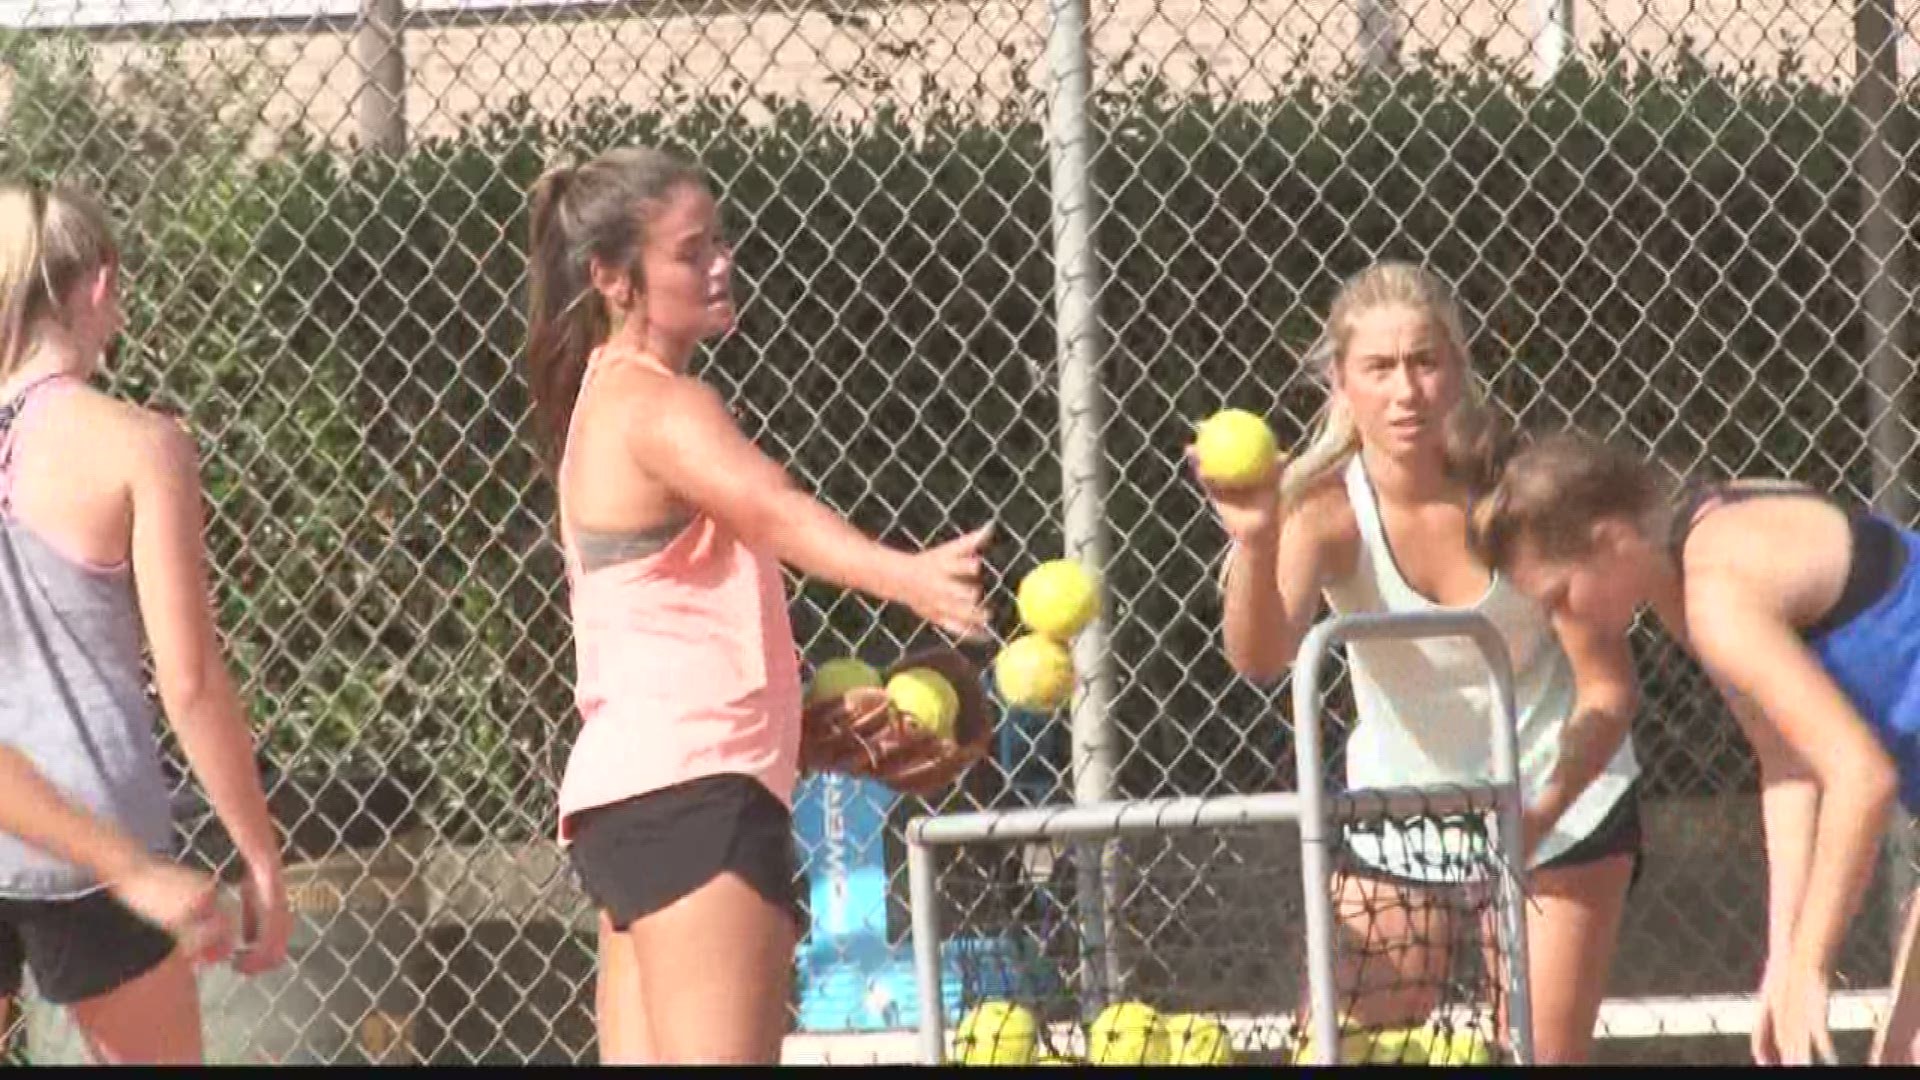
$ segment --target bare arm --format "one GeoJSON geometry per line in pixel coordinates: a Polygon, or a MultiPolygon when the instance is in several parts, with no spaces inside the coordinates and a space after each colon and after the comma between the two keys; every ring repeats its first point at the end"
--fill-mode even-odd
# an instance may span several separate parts
{"type": "Polygon", "coordinates": [[[151,856],[136,840],[64,797],[26,757],[13,747],[0,744],[0,819],[0,829],[49,853],[88,869],[104,883],[119,882],[146,865],[151,856]]]}
{"type": "Polygon", "coordinates": [[[64,797],[27,757],[11,746],[0,745],[0,829],[38,848],[92,871],[109,891],[135,912],[174,935],[190,957],[202,962],[222,960],[232,949],[233,929],[218,906],[214,879],[165,861],[146,850],[134,838],[64,797]]]}
{"type": "Polygon", "coordinates": [[[1576,703],[1558,738],[1558,754],[1552,771],[1530,809],[1536,839],[1545,832],[1605,769],[1627,737],[1639,702],[1630,644],[1626,634],[1601,630],[1564,615],[1555,619],[1556,631],[1574,674],[1576,703]]]}
{"type": "Polygon", "coordinates": [[[1315,512],[1309,503],[1307,510],[1276,518],[1271,528],[1249,532],[1231,546],[1223,582],[1223,639],[1228,662],[1245,678],[1267,683],[1284,676],[1320,609],[1320,590],[1326,575],[1330,541],[1309,517],[1315,512]]]}
{"type": "Polygon", "coordinates": [[[271,966],[285,946],[281,849],[257,772],[253,736],[227,670],[214,623],[202,535],[202,498],[195,448],[186,435],[169,422],[147,424],[136,451],[132,483],[132,563],[161,701],[189,764],[248,867],[257,903],[265,905],[253,915],[271,922],[255,929],[264,945],[259,962],[271,966]]]}
{"type": "Polygon", "coordinates": [[[1279,584],[1278,567],[1281,532],[1277,520],[1269,527],[1255,532],[1241,541],[1230,541],[1223,576],[1223,644],[1228,661],[1237,673],[1260,682],[1277,678],[1287,663],[1280,631],[1288,614],[1279,584]]]}
{"type": "Polygon", "coordinates": [[[1815,777],[1749,698],[1727,691],[1728,705],[1754,748],[1761,772],[1761,804],[1769,881],[1768,926],[1769,956],[1784,959],[1791,954],[1794,930],[1810,872],[1821,793],[1815,777]]]}
{"type": "Polygon", "coordinates": [[[1819,787],[1812,777],[1803,773],[1785,779],[1765,775],[1768,770],[1763,766],[1761,801],[1767,863],[1769,870],[1769,954],[1784,958],[1791,954],[1795,931],[1812,867],[1814,842],[1821,804],[1819,787]]]}
{"type": "Polygon", "coordinates": [[[1873,869],[1874,860],[1897,794],[1895,766],[1846,697],[1779,613],[1769,609],[1751,593],[1715,576],[1692,584],[1687,597],[1690,629],[1701,659],[1719,683],[1751,703],[1736,714],[1749,731],[1764,768],[1795,785],[1816,784],[1818,793],[1810,798],[1804,786],[1783,787],[1764,809],[1768,822],[1770,863],[1776,849],[1786,861],[1771,872],[1770,898],[1791,924],[1769,928],[1788,946],[1781,959],[1825,978],[1873,869]],[[1811,834],[1801,840],[1805,817],[1814,801],[1811,834]]]}
{"type": "MultiPolygon", "coordinates": [[[[1715,677],[1714,683],[1754,752],[1760,769],[1762,815],[1769,879],[1769,963],[1784,961],[1791,952],[1792,937],[1811,865],[1820,794],[1817,778],[1752,699],[1715,677]]],[[[1687,626],[1685,595],[1678,590],[1656,597],[1653,608],[1670,636],[1686,651],[1699,655],[1687,626]]]]}
{"type": "Polygon", "coordinates": [[[629,447],[644,468],[681,498],[703,509],[747,541],[802,572],[884,600],[905,605],[951,632],[971,635],[986,625],[976,586],[968,581],[979,572],[977,551],[989,536],[986,528],[922,553],[904,552],[873,540],[796,484],[786,470],[744,436],[716,392],[693,379],[663,380],[652,394],[654,418],[629,428],[629,447]]]}

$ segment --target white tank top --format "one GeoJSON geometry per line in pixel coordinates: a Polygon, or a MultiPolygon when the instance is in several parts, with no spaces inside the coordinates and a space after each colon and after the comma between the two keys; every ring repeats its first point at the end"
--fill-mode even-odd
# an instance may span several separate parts
{"type": "MultiPolygon", "coordinates": [[[[1349,642],[1345,647],[1358,717],[1345,751],[1349,788],[1375,788],[1483,780],[1492,776],[1491,711],[1496,707],[1479,650],[1465,639],[1349,642]]],[[[1485,616],[1504,638],[1513,665],[1519,766],[1528,805],[1538,796],[1557,761],[1559,733],[1576,703],[1572,669],[1545,611],[1496,573],[1484,595],[1467,609],[1485,616]]],[[[1359,552],[1351,575],[1324,588],[1330,607],[1338,614],[1426,611],[1442,609],[1405,582],[1391,553],[1378,504],[1359,455],[1345,469],[1346,490],[1358,524],[1359,552]]],[[[1436,857],[1470,841],[1462,834],[1427,824],[1416,837],[1408,828],[1350,831],[1348,841],[1355,855],[1380,869],[1415,880],[1448,881],[1473,876],[1473,860],[1436,857]]],[[[1629,736],[1602,772],[1572,803],[1534,852],[1533,865],[1551,860],[1591,834],[1640,774],[1629,736]]]]}

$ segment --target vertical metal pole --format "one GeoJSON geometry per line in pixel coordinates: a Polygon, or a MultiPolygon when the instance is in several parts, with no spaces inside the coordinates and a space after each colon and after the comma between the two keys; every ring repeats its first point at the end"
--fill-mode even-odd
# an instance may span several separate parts
{"type": "Polygon", "coordinates": [[[1544,85],[1557,75],[1572,50],[1574,38],[1574,16],[1572,0],[1531,0],[1531,11],[1534,28],[1533,41],[1534,76],[1536,85],[1544,85]]]}
{"type": "Polygon", "coordinates": [[[397,156],[405,150],[407,138],[405,112],[407,74],[404,47],[404,0],[361,0],[360,15],[356,30],[355,49],[362,76],[357,105],[363,149],[397,156]]]}
{"type": "Polygon", "coordinates": [[[1332,628],[1324,624],[1309,633],[1302,643],[1293,678],[1295,750],[1301,808],[1300,827],[1310,1021],[1321,1064],[1338,1064],[1340,1055],[1340,1026],[1337,1005],[1333,948],[1334,918],[1331,894],[1332,881],[1328,855],[1328,832],[1319,719],[1321,666],[1332,628]]]}
{"type": "MultiPolygon", "coordinates": [[[[1087,107],[1091,88],[1086,0],[1051,0],[1050,63],[1054,78],[1050,127],[1057,339],[1060,367],[1058,388],[1066,555],[1082,562],[1106,591],[1105,468],[1102,440],[1105,413],[1100,375],[1103,350],[1097,307],[1099,284],[1094,234],[1097,211],[1092,173],[1093,133],[1087,107]]],[[[1108,645],[1108,603],[1101,603],[1101,612],[1075,640],[1075,665],[1084,676],[1072,710],[1072,760],[1076,803],[1102,802],[1112,798],[1117,748],[1109,716],[1115,681],[1108,645]]],[[[1080,904],[1086,968],[1084,985],[1094,1003],[1103,1001],[1120,969],[1106,928],[1108,915],[1119,905],[1115,840],[1099,844],[1099,859],[1079,858],[1080,904]]]]}
{"type": "Polygon", "coordinates": [[[1382,72],[1390,70],[1397,64],[1400,41],[1398,14],[1395,0],[1356,0],[1360,52],[1362,64],[1367,71],[1382,72]]]}
{"type": "Polygon", "coordinates": [[[1517,719],[1510,657],[1497,633],[1489,626],[1474,636],[1489,666],[1489,680],[1496,706],[1491,720],[1492,768],[1499,792],[1496,841],[1499,849],[1497,898],[1502,933],[1507,939],[1505,978],[1508,989],[1507,1021],[1515,1064],[1528,1065],[1534,1062],[1527,932],[1524,911],[1524,877],[1522,789],[1518,775],[1517,719]]]}
{"type": "Polygon", "coordinates": [[[907,853],[910,915],[915,973],[920,1001],[919,1032],[920,1054],[923,1065],[940,1065],[944,1056],[944,999],[941,982],[940,932],[932,848],[909,836],[907,853]]]}
{"type": "MultiPolygon", "coordinates": [[[[1905,354],[1905,314],[1912,301],[1907,284],[1905,232],[1908,226],[1906,179],[1902,162],[1907,135],[1898,99],[1900,27],[1892,0],[1858,0],[1854,21],[1856,77],[1852,102],[1859,115],[1861,138],[1857,169],[1861,192],[1860,250],[1864,283],[1861,307],[1874,506],[1902,526],[1914,523],[1914,502],[1903,465],[1913,449],[1905,411],[1905,388],[1911,365],[1905,354]]],[[[1899,935],[1900,914],[1914,885],[1913,836],[1903,813],[1886,846],[1886,866],[1893,934],[1899,935]]]]}

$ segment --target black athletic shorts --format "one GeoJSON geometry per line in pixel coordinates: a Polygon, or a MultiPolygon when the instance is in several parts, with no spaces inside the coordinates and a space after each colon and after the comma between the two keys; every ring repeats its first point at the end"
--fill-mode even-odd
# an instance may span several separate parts
{"type": "Polygon", "coordinates": [[[39,997],[55,1005],[70,1005],[116,990],[153,970],[173,953],[176,945],[170,934],[136,914],[103,889],[79,898],[55,900],[0,899],[0,996],[13,997],[21,993],[24,973],[30,968],[39,997]]]}
{"type": "Polygon", "coordinates": [[[732,871],[773,904],[790,911],[802,938],[807,930],[790,810],[756,780],[739,774],[721,774],[695,780],[576,814],[568,856],[584,891],[617,930],[666,907],[725,872],[732,871]]]}
{"type": "Polygon", "coordinates": [[[1634,862],[1633,879],[1637,883],[1643,864],[1644,837],[1640,809],[1639,787],[1635,785],[1625,792],[1593,832],[1553,858],[1540,864],[1535,870],[1560,869],[1589,864],[1622,854],[1632,854],[1634,862]]]}

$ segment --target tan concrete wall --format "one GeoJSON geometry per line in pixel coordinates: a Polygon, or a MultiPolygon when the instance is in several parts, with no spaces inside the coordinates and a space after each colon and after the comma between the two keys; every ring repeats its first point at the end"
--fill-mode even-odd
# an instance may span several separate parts
{"type": "MultiPolygon", "coordinates": [[[[446,134],[479,110],[498,108],[523,93],[544,113],[593,96],[650,107],[670,84],[727,85],[737,76],[751,92],[802,99],[854,119],[885,95],[862,78],[884,73],[896,99],[912,100],[931,87],[998,100],[1012,92],[1017,76],[1043,87],[1047,7],[1041,0],[979,0],[975,2],[879,4],[838,19],[820,11],[508,20],[492,26],[416,27],[407,38],[409,127],[418,135],[446,134]]],[[[1103,82],[1115,65],[1159,68],[1175,85],[1191,85],[1201,64],[1238,95],[1256,99],[1306,71],[1331,73],[1353,54],[1357,23],[1350,0],[1093,0],[1094,47],[1103,82]]],[[[1712,63],[1750,62],[1770,72],[1789,48],[1801,51],[1808,75],[1838,84],[1852,72],[1850,4],[1826,0],[1599,0],[1576,5],[1577,35],[1587,50],[1609,32],[1647,55],[1669,56],[1684,37],[1712,63]]],[[[232,69],[262,61],[279,75],[262,119],[268,131],[295,126],[342,140],[353,132],[353,103],[362,79],[348,30],[251,35],[192,32],[180,43],[188,58],[232,69]]],[[[1527,0],[1401,0],[1404,54],[1433,50],[1450,59],[1463,59],[1479,40],[1495,56],[1525,61],[1530,17],[1527,0]]],[[[109,73],[142,44],[136,34],[96,45],[109,73]]],[[[1920,0],[1901,0],[1900,11],[1912,25],[1920,0]]],[[[1911,72],[1916,52],[1909,33],[1902,49],[1911,72]]]]}

